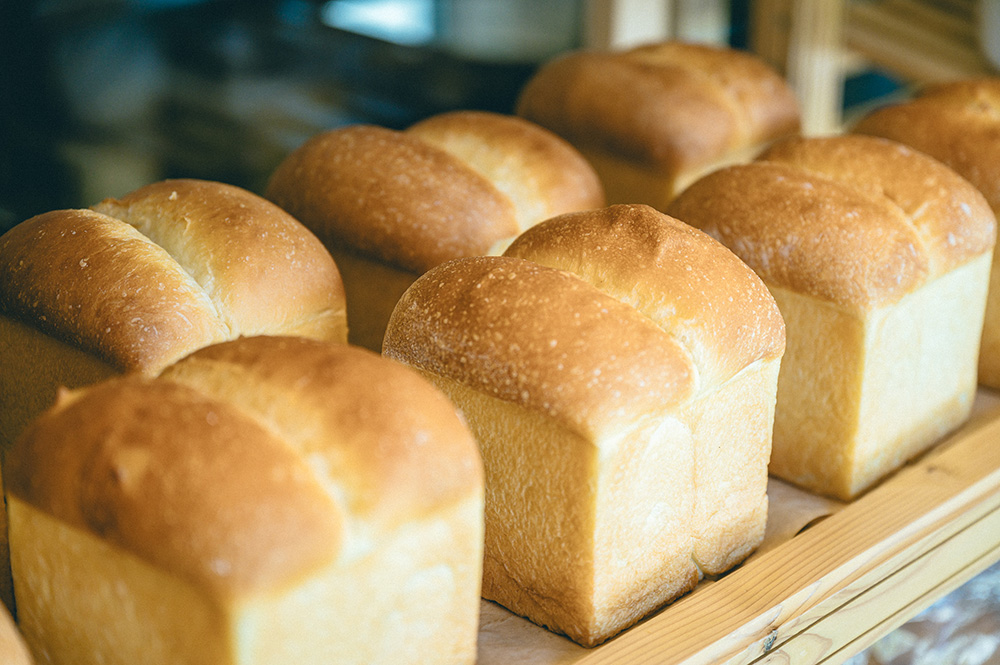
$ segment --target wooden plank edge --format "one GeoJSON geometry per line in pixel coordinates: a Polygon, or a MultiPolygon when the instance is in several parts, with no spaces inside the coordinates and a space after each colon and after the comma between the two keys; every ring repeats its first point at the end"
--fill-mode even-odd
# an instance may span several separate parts
{"type": "Polygon", "coordinates": [[[863,635],[868,634],[872,642],[884,633],[873,634],[873,624],[887,631],[900,625],[965,580],[1000,558],[1000,505],[970,525],[836,608],[753,663],[769,663],[776,659],[780,662],[813,665],[825,662],[836,654],[851,655],[846,650],[863,635]]]}
{"type": "MultiPolygon", "coordinates": [[[[948,513],[938,514],[934,522],[919,531],[915,530],[899,547],[884,550],[856,577],[845,577],[842,581],[842,587],[812,609],[790,620],[786,625],[788,629],[795,630],[798,623],[809,624],[824,614],[829,607],[834,606],[845,598],[852,599],[867,592],[882,581],[935,550],[976,523],[993,515],[1000,515],[1000,491],[990,494],[973,503],[961,502],[954,506],[955,510],[948,513]]],[[[1000,522],[996,526],[994,544],[1000,544],[1000,522]]]]}
{"type": "Polygon", "coordinates": [[[938,600],[960,587],[1000,559],[1000,547],[971,564],[965,569],[958,571],[928,593],[926,597],[903,608],[880,624],[874,626],[836,653],[831,655],[829,659],[823,661],[821,665],[832,665],[839,663],[873,645],[880,639],[905,623],[938,600]],[[924,603],[925,599],[929,599],[930,603],[924,603]]]}
{"type": "MultiPolygon", "coordinates": [[[[883,565],[901,550],[917,552],[934,541],[923,542],[921,533],[942,536],[960,527],[965,515],[986,496],[1000,497],[1000,466],[996,464],[995,442],[1000,440],[1000,419],[994,418],[957,433],[937,451],[793,540],[798,547],[779,547],[680,601],[583,656],[578,662],[593,665],[622,662],[709,663],[737,659],[731,662],[750,662],[753,649],[763,647],[775,628],[811,612],[820,617],[828,603],[844,602],[836,594],[871,570],[872,556],[880,556],[876,564],[883,565]],[[859,543],[856,534],[842,534],[844,521],[866,519],[873,503],[882,507],[904,501],[902,516],[888,509],[871,518],[876,533],[892,527],[889,538],[873,540],[870,533],[859,543]],[[794,561],[808,547],[834,549],[832,558],[824,561],[794,561]],[[752,575],[776,580],[765,588],[746,594],[741,582],[752,575]],[[787,580],[797,577],[787,566],[797,563],[799,576],[790,587],[787,580]],[[926,475],[938,478],[938,482],[927,486],[926,475]],[[644,661],[649,653],[656,660],[644,661]]],[[[905,565],[904,560],[891,565],[905,565]]]]}

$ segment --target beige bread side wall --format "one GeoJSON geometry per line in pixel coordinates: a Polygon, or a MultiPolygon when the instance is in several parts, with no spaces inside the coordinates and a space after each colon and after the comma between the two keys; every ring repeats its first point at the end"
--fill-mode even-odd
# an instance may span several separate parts
{"type": "MultiPolygon", "coordinates": [[[[72,388],[90,384],[119,373],[116,369],[92,355],[64,343],[16,320],[0,315],[0,393],[0,473],[2,469],[3,455],[29,422],[54,403],[58,388],[63,386],[72,388]]],[[[10,574],[7,520],[6,512],[0,510],[0,602],[14,610],[14,597],[10,574]]],[[[0,497],[4,487],[0,478],[0,497]]]]}
{"type": "MultiPolygon", "coordinates": [[[[470,564],[483,532],[479,496],[474,496],[429,520],[404,524],[395,533],[378,537],[379,546],[355,549],[359,554],[285,592],[249,599],[218,597],[90,534],[72,527],[14,498],[11,511],[12,533],[18,544],[15,550],[15,575],[20,598],[20,623],[39,662],[90,665],[92,653],[115,654],[106,665],[199,665],[267,665],[272,664],[323,665],[334,660],[345,665],[468,664],[475,661],[475,622],[478,617],[480,568],[470,564]],[[62,627],[56,635],[44,628],[55,624],[62,627]],[[89,618],[84,624],[71,619],[81,616],[89,618]],[[377,587],[387,593],[372,594],[377,587]]],[[[365,525],[355,525],[358,532],[365,532],[365,525]]]]}
{"type": "Polygon", "coordinates": [[[0,473],[0,606],[0,610],[9,610],[12,614],[16,609],[14,598],[14,589],[10,566],[10,550],[8,530],[7,501],[2,479],[2,473],[0,473]]]}
{"type": "Polygon", "coordinates": [[[677,174],[669,169],[662,169],[633,162],[606,151],[580,145],[579,150],[591,164],[600,177],[609,205],[618,204],[645,204],[662,211],[676,195],[679,191],[675,184],[677,174]]]}
{"type": "Polygon", "coordinates": [[[867,335],[865,390],[861,406],[859,441],[853,484],[855,494],[873,484],[889,470],[895,468],[922,451],[966,420],[970,413],[976,390],[979,343],[988,288],[991,256],[986,254],[929,283],[894,306],[880,308],[869,315],[867,335]],[[906,415],[914,413],[925,414],[916,424],[906,415]]]}
{"type": "Polygon", "coordinates": [[[695,484],[696,500],[692,524],[696,532],[693,557],[704,574],[720,574],[746,558],[762,542],[767,519],[767,467],[770,454],[780,359],[758,360],[742,370],[720,387],[702,395],[683,409],[680,416],[694,436],[695,484]]]}
{"type": "Polygon", "coordinates": [[[634,429],[619,432],[616,440],[602,442],[596,485],[595,564],[595,601],[599,625],[604,626],[603,639],[631,625],[653,610],[694,587],[702,576],[693,557],[699,525],[695,518],[697,502],[694,440],[692,433],[685,423],[671,416],[659,417],[654,415],[636,422],[634,429]]]}
{"type": "Polygon", "coordinates": [[[849,483],[847,468],[853,456],[853,442],[856,436],[863,370],[864,322],[855,314],[842,311],[829,303],[782,288],[769,286],[786,323],[786,348],[778,381],[776,409],[769,470],[774,475],[819,492],[836,495],[846,494],[849,483]]]}
{"type": "MultiPolygon", "coordinates": [[[[429,519],[413,520],[402,524],[390,534],[379,534],[375,548],[361,544],[326,572],[278,597],[256,599],[234,609],[235,650],[239,665],[269,665],[273,664],[322,665],[333,662],[349,665],[468,665],[475,663],[481,568],[470,563],[479,559],[483,534],[481,498],[477,495],[458,502],[429,519]]],[[[362,537],[368,525],[355,523],[350,530],[362,537]]]]}
{"type": "Polygon", "coordinates": [[[202,591],[149,565],[144,561],[85,532],[75,529],[11,496],[9,506],[14,578],[19,600],[18,621],[29,646],[38,662],[65,665],[90,665],[93,653],[116,654],[117,664],[174,665],[211,662],[217,665],[231,665],[235,662],[225,640],[226,622],[223,609],[210,602],[202,591]],[[121,615],[133,617],[129,622],[106,620],[121,615]],[[63,627],[57,631],[44,630],[54,624],[63,627]],[[108,583],[108,580],[128,580],[127,584],[108,583]]]}
{"type": "Polygon", "coordinates": [[[417,370],[446,393],[464,415],[482,451],[485,473],[485,547],[482,596],[554,630],[579,637],[589,634],[594,617],[593,598],[595,505],[588,491],[597,467],[596,449],[587,441],[544,417],[423,370],[417,370]]]}
{"type": "Polygon", "coordinates": [[[6,665],[33,665],[33,660],[27,646],[10,613],[0,606],[0,661],[6,665]]]}
{"type": "Polygon", "coordinates": [[[978,374],[978,382],[991,388],[1000,389],[1000,250],[994,249],[990,274],[989,293],[987,300],[981,341],[978,374]]]}
{"type": "Polygon", "coordinates": [[[585,645],[594,645],[622,630],[659,605],[693,587],[699,576],[692,557],[693,470],[690,434],[677,420],[649,418],[616,435],[616,441],[589,442],[544,416],[422,370],[422,374],[441,388],[461,408],[482,449],[486,472],[486,553],[484,565],[483,596],[585,645]]]}
{"type": "Polygon", "coordinates": [[[863,318],[816,299],[779,288],[770,287],[788,326],[788,343],[779,378],[771,468],[772,474],[818,492],[849,500],[965,420],[974,396],[979,333],[982,324],[990,257],[985,255],[931,282],[896,303],[876,309],[863,318]]]}

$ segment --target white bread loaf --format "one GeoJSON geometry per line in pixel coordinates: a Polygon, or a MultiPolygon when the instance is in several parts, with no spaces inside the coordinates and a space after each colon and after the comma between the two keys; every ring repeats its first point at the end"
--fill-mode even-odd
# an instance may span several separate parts
{"type": "Polygon", "coordinates": [[[35,421],[7,455],[12,560],[20,623],[28,643],[41,662],[170,665],[198,664],[463,663],[475,663],[483,539],[483,485],[481,464],[474,440],[448,400],[415,373],[364,349],[300,338],[253,337],[207,347],[167,368],[159,379],[130,375],[61,395],[58,404],[35,421]]]}
{"type": "Polygon", "coordinates": [[[425,273],[402,297],[387,328],[384,354],[416,368],[454,399],[477,436],[486,469],[486,549],[482,595],[588,647],[600,643],[694,586],[704,573],[719,573],[739,562],[760,543],[766,518],[766,473],[776,382],[785,331],[773,301],[757,277],[719,243],[644,206],[620,206],[557,217],[528,230],[507,251],[534,259],[505,256],[454,260],[425,273]],[[543,261],[578,274],[541,265],[543,261]]]}
{"type": "Polygon", "coordinates": [[[723,165],[752,159],[770,141],[800,131],[799,105],[790,87],[772,68],[751,53],[735,49],[676,41],[670,41],[610,52],[584,50],[567,53],[543,65],[520,93],[516,113],[559,134],[579,149],[595,167],[604,186],[609,203],[644,203],[661,210],[688,184],[705,173],[723,165]]]}
{"type": "MultiPolygon", "coordinates": [[[[0,237],[0,456],[32,418],[53,403],[58,386],[79,387],[123,372],[152,374],[197,348],[243,335],[270,334],[300,335],[325,340],[346,341],[345,301],[340,275],[330,255],[312,233],[276,205],[243,189],[219,183],[194,180],[170,180],[147,185],[116,200],[108,199],[88,209],[51,211],[21,223],[0,237]]],[[[4,521],[0,512],[0,599],[10,603],[4,521]]]]}
{"type": "Polygon", "coordinates": [[[12,617],[7,608],[0,604],[0,663],[7,665],[33,665],[34,661],[12,617]]]}
{"type": "MultiPolygon", "coordinates": [[[[860,120],[853,130],[858,133],[879,136],[906,144],[943,162],[965,178],[982,192],[995,214],[1000,214],[1000,77],[935,84],[922,90],[916,99],[875,110],[860,120]]],[[[979,361],[979,382],[993,388],[1000,388],[1000,259],[994,254],[979,361]]]]}
{"type": "Polygon", "coordinates": [[[847,136],[779,141],[755,163],[724,168],[697,181],[669,207],[670,213],[718,238],[758,272],[775,297],[787,326],[788,343],[779,381],[770,472],[809,489],[844,499],[854,497],[966,420],[976,391],[976,367],[996,221],[980,192],[938,161],[894,142],[867,136],[847,136]]]}
{"type": "Polygon", "coordinates": [[[564,212],[603,206],[603,192],[591,167],[570,145],[550,132],[518,117],[486,112],[460,111],[433,116],[403,131],[364,125],[335,129],[312,138],[288,156],[271,177],[266,195],[313,230],[327,244],[342,272],[346,289],[351,342],[379,352],[386,323],[399,296],[421,273],[448,259],[486,254],[539,221],[564,212]]]}

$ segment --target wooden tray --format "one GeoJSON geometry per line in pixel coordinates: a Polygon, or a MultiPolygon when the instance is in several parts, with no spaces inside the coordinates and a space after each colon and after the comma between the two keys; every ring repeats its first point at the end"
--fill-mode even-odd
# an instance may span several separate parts
{"type": "Polygon", "coordinates": [[[479,657],[480,664],[519,663],[545,665],[655,664],[839,663],[863,649],[1000,558],[1000,395],[980,390],[970,422],[927,453],[861,497],[830,511],[828,516],[775,547],[755,555],[722,578],[705,583],[617,637],[593,649],[585,649],[490,604],[484,604],[479,657]]]}

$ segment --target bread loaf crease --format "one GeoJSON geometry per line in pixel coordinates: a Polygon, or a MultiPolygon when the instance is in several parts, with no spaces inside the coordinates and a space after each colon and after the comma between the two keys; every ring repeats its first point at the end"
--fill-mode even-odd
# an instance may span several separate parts
{"type": "Polygon", "coordinates": [[[483,476],[480,458],[470,433],[450,402],[410,369],[353,346],[296,337],[255,336],[204,347],[167,368],[157,378],[132,374],[62,394],[58,403],[33,422],[7,455],[11,558],[22,628],[31,649],[55,662],[131,663],[258,665],[273,663],[396,663],[466,665],[474,663],[483,557],[483,476]]]}
{"type": "Polygon", "coordinates": [[[486,469],[486,539],[483,596],[589,647],[604,641],[664,603],[690,590],[704,574],[719,574],[748,556],[761,540],[767,513],[767,462],[779,364],[784,348],[784,323],[761,280],[720,243],[646,206],[623,206],[560,215],[537,224],[513,241],[503,256],[456,259],[437,266],[417,279],[399,300],[387,327],[383,355],[414,367],[446,393],[462,411],[479,444],[486,469]]]}

